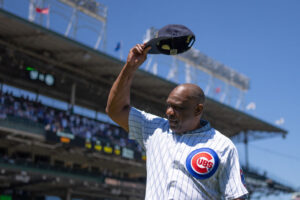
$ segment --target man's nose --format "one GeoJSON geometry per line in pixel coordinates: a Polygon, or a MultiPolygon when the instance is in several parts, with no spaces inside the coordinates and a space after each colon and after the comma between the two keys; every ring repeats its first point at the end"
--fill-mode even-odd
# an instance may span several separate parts
{"type": "Polygon", "coordinates": [[[166,114],[167,116],[171,116],[174,115],[174,111],[172,107],[170,105],[166,110],[166,114]]]}

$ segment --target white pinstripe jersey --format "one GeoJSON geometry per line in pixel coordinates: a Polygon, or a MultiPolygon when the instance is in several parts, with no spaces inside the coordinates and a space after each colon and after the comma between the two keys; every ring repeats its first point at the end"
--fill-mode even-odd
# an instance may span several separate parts
{"type": "Polygon", "coordinates": [[[147,167],[146,200],[204,200],[233,199],[247,194],[247,191],[241,180],[240,167],[237,150],[231,140],[226,137],[219,132],[210,127],[208,121],[202,128],[180,135],[174,133],[170,130],[168,120],[139,110],[135,108],[131,108],[129,118],[129,138],[134,139],[142,145],[146,149],[147,163],[147,167]],[[201,155],[205,155],[207,159],[200,159],[201,155]],[[207,174],[203,176],[207,171],[210,177],[205,177],[207,174]]]}

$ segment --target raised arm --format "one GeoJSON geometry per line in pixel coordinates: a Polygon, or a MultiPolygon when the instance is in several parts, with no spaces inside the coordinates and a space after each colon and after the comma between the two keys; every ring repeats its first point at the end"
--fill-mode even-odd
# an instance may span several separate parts
{"type": "Polygon", "coordinates": [[[128,132],[129,128],[128,124],[128,120],[130,108],[130,89],[134,74],[134,73],[139,67],[146,60],[147,54],[151,47],[147,47],[145,50],[145,44],[138,44],[132,48],[129,53],[127,59],[126,63],[123,67],[119,75],[113,85],[110,91],[106,107],[106,111],[110,118],[118,124],[128,132]]]}

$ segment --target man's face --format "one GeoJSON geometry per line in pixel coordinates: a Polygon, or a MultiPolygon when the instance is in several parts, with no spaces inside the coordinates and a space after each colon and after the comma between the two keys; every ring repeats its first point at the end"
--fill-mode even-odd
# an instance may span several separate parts
{"type": "Polygon", "coordinates": [[[195,129],[199,122],[199,119],[196,111],[197,105],[196,100],[189,97],[189,90],[186,89],[182,87],[178,87],[173,90],[169,95],[167,101],[166,100],[168,108],[167,106],[166,114],[169,121],[170,129],[176,133],[182,133],[195,129]]]}

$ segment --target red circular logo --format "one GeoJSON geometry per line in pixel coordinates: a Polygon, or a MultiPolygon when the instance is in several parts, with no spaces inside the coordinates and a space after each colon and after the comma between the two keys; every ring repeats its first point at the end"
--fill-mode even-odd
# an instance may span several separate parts
{"type": "Polygon", "coordinates": [[[186,167],[190,174],[196,178],[201,179],[205,179],[209,178],[214,175],[214,174],[218,168],[220,162],[219,158],[217,154],[213,149],[207,148],[200,148],[193,151],[187,156],[186,163],[186,167]]]}
{"type": "Polygon", "coordinates": [[[194,155],[191,160],[191,166],[192,168],[196,173],[204,175],[205,174],[209,173],[213,168],[215,163],[215,159],[214,158],[210,153],[206,152],[201,152],[194,155]]]}

